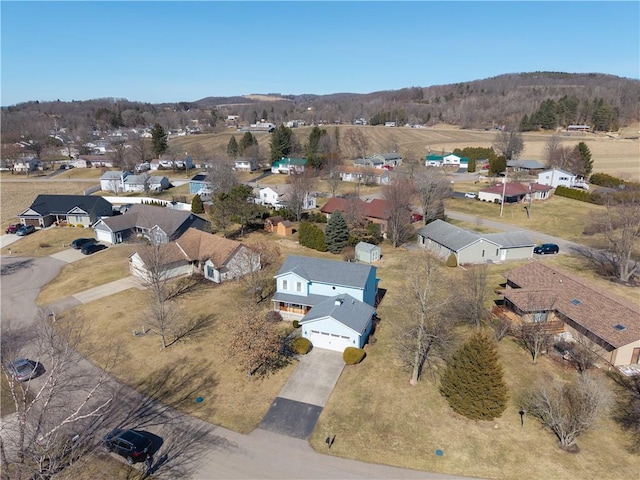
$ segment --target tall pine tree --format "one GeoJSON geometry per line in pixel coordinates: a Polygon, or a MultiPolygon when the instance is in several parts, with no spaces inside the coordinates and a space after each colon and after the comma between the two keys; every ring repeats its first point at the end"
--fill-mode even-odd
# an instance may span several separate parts
{"type": "Polygon", "coordinates": [[[200,196],[201,195],[196,194],[193,198],[192,200],[191,207],[191,211],[192,213],[201,214],[205,212],[203,202],[200,196]]]}
{"type": "Polygon", "coordinates": [[[441,379],[440,391],[455,412],[474,420],[492,420],[502,415],[507,405],[508,389],[503,377],[503,371],[498,361],[498,353],[495,343],[481,332],[477,332],[457,351],[453,354],[441,379]]]}
{"type": "Polygon", "coordinates": [[[349,230],[346,222],[340,211],[335,211],[331,216],[327,224],[325,231],[325,243],[329,252],[336,254],[341,252],[344,247],[348,246],[349,234],[349,230]]]}
{"type": "Polygon", "coordinates": [[[152,137],[152,150],[156,158],[159,158],[168,148],[167,138],[167,134],[159,123],[156,123],[152,129],[151,133],[152,137]]]}
{"type": "Polygon", "coordinates": [[[232,136],[229,141],[227,147],[227,155],[231,158],[237,158],[239,151],[239,147],[237,142],[235,138],[235,136],[232,136]]]}
{"type": "Polygon", "coordinates": [[[593,162],[592,155],[589,148],[585,142],[579,142],[575,148],[577,154],[580,158],[582,162],[583,166],[583,174],[585,178],[589,178],[593,170],[593,162]]]}

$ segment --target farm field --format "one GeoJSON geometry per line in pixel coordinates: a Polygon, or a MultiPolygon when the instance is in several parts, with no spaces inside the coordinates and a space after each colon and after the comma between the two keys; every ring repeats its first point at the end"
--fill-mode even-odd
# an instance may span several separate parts
{"type": "MultiPolygon", "coordinates": [[[[464,130],[450,125],[438,125],[428,128],[415,128],[401,127],[397,128],[341,125],[323,125],[330,135],[338,128],[343,139],[345,129],[356,128],[363,132],[368,142],[367,154],[382,152],[396,151],[409,159],[421,159],[430,151],[434,153],[449,152],[456,148],[473,147],[490,147],[496,138],[495,132],[480,130],[464,130]]],[[[640,144],[639,135],[640,125],[634,124],[611,136],[603,134],[573,134],[569,136],[559,133],[562,146],[573,146],[579,142],[584,141],[591,151],[594,162],[594,172],[602,172],[632,181],[640,181],[640,144]]],[[[225,156],[227,143],[233,135],[237,141],[242,134],[232,130],[221,133],[182,137],[171,139],[170,144],[187,151],[196,145],[200,145],[204,151],[225,156]]],[[[520,158],[543,161],[545,145],[551,135],[550,133],[523,133],[524,150],[520,158]]],[[[263,156],[268,157],[270,135],[259,133],[255,135],[263,156]]],[[[307,142],[311,127],[300,127],[292,130],[298,141],[302,144],[307,142]]],[[[343,155],[347,158],[355,158],[359,154],[345,145],[341,145],[343,155]]]]}

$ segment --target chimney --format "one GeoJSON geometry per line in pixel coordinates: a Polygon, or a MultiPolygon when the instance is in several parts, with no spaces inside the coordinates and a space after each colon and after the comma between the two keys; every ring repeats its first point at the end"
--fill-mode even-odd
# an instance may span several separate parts
{"type": "Polygon", "coordinates": [[[339,306],[342,305],[343,301],[341,298],[337,298],[335,301],[335,306],[339,306]]]}

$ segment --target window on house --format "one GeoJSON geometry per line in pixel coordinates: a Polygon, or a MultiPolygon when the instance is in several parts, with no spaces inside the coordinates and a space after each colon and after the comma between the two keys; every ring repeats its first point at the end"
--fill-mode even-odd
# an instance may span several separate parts
{"type": "Polygon", "coordinates": [[[296,291],[298,292],[302,292],[302,286],[301,282],[296,282],[296,291]]]}
{"type": "Polygon", "coordinates": [[[283,290],[288,290],[288,282],[287,280],[283,280],[282,282],[282,286],[283,290]]]}
{"type": "Polygon", "coordinates": [[[211,266],[207,266],[207,277],[209,278],[213,278],[214,276],[214,268],[211,266]]]}
{"type": "Polygon", "coordinates": [[[537,323],[544,322],[546,321],[548,316],[548,312],[535,312],[533,316],[533,321],[537,323]]]}
{"type": "Polygon", "coordinates": [[[482,256],[484,259],[485,255],[485,251],[483,248],[482,252],[482,256]]]}
{"type": "Polygon", "coordinates": [[[495,255],[498,256],[499,254],[499,249],[496,249],[496,251],[495,255]]]}

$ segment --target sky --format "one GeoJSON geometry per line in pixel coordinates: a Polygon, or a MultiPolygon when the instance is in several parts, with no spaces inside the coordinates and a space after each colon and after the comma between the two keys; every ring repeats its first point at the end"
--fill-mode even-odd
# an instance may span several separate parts
{"type": "Polygon", "coordinates": [[[230,96],[263,93],[297,94],[366,93],[416,86],[425,87],[484,79],[503,74],[539,71],[558,71],[572,73],[601,73],[640,79],[640,1],[435,2],[329,1],[248,2],[92,1],[54,2],[0,1],[1,26],[0,105],[7,106],[27,101],[66,101],[113,97],[149,103],[189,102],[212,96],[230,96]]]}

